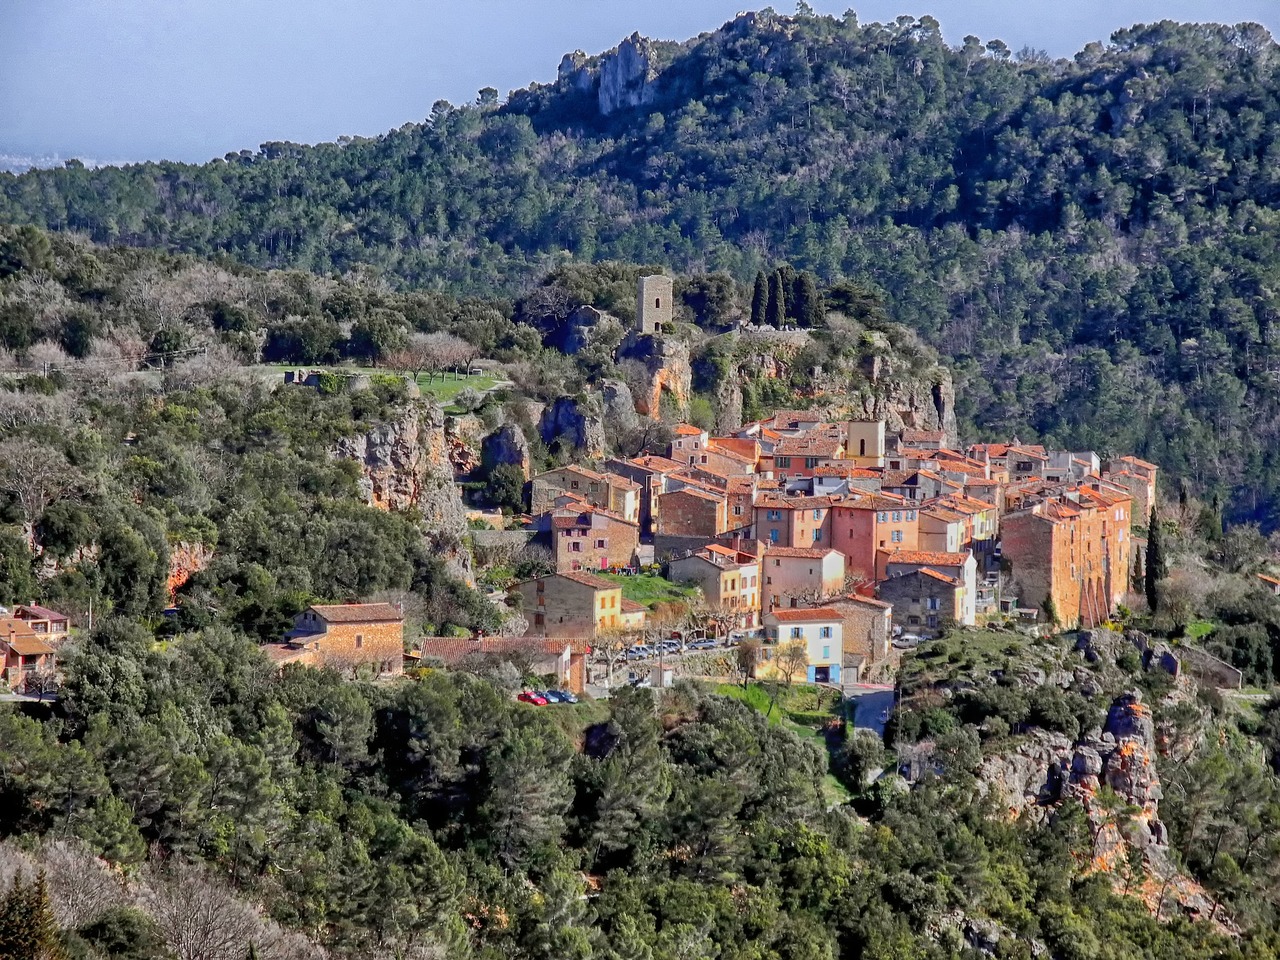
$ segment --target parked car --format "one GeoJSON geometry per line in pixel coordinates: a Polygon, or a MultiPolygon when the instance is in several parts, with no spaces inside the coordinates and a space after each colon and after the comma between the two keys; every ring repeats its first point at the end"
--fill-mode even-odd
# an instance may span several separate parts
{"type": "Polygon", "coordinates": [[[634,660],[645,659],[652,656],[655,652],[652,647],[644,644],[639,644],[629,649],[627,654],[628,660],[634,660]]]}
{"type": "Polygon", "coordinates": [[[572,693],[568,691],[556,689],[546,691],[549,697],[553,696],[557,698],[558,702],[573,704],[578,702],[578,698],[572,693]]]}
{"type": "Polygon", "coordinates": [[[680,652],[682,644],[679,641],[670,639],[659,642],[658,647],[666,653],[676,653],[680,652]]]}
{"type": "Polygon", "coordinates": [[[549,704],[547,698],[536,691],[524,691],[517,695],[517,700],[522,702],[540,706],[549,704]]]}
{"type": "Polygon", "coordinates": [[[904,633],[892,640],[892,646],[901,649],[912,649],[923,642],[923,638],[918,635],[911,633],[904,633]]]}
{"type": "Polygon", "coordinates": [[[694,641],[688,645],[688,650],[709,650],[718,648],[718,643],[714,640],[704,639],[694,641]]]}
{"type": "Polygon", "coordinates": [[[557,703],[566,702],[560,692],[554,689],[550,689],[541,692],[549,703],[557,703]]]}

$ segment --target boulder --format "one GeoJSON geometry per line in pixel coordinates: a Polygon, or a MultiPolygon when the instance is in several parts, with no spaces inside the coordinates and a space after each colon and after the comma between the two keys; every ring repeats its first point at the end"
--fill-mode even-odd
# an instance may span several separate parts
{"type": "Polygon", "coordinates": [[[589,459],[599,459],[605,455],[606,449],[603,415],[603,404],[599,395],[588,395],[578,397],[560,396],[545,408],[539,421],[539,435],[548,446],[558,443],[575,451],[579,451],[589,459]]]}
{"type": "Polygon", "coordinates": [[[481,442],[481,462],[487,472],[501,465],[517,466],[525,478],[529,478],[531,465],[529,443],[523,431],[514,423],[506,423],[490,434],[484,437],[481,442]]]}
{"type": "Polygon", "coordinates": [[[606,380],[601,385],[605,419],[614,435],[638,430],[639,422],[634,397],[627,384],[619,380],[606,380]]]}

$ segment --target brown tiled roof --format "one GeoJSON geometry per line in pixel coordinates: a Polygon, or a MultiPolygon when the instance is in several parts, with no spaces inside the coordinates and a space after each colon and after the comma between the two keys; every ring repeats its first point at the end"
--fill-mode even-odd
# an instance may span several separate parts
{"type": "Polygon", "coordinates": [[[803,622],[819,620],[839,620],[843,618],[838,611],[828,607],[821,607],[817,608],[786,608],[769,611],[765,616],[772,616],[780,622],[803,622]]]}
{"type": "Polygon", "coordinates": [[[824,558],[829,554],[838,552],[831,548],[802,548],[779,546],[770,546],[766,551],[766,557],[804,558],[809,559],[819,559],[824,558]]]}
{"type": "Polygon", "coordinates": [[[1154,470],[1158,469],[1158,466],[1154,464],[1130,455],[1119,458],[1120,462],[1131,463],[1145,469],[1154,470]]]}
{"type": "Polygon", "coordinates": [[[69,622],[69,617],[48,608],[32,604],[30,605],[19,605],[15,611],[15,616],[20,619],[26,619],[47,620],[51,622],[69,622]]]}
{"type": "Polygon", "coordinates": [[[674,433],[681,436],[700,436],[705,432],[700,428],[684,423],[680,423],[675,426],[674,433]]]}
{"type": "Polygon", "coordinates": [[[840,598],[839,602],[855,602],[875,607],[879,609],[892,609],[892,604],[876,599],[867,597],[857,594],[850,594],[840,598]]]}
{"type": "Polygon", "coordinates": [[[662,498],[685,494],[719,503],[724,501],[724,497],[721,493],[696,485],[688,485],[677,490],[669,491],[660,495],[662,498]]]}
{"type": "Polygon", "coordinates": [[[721,453],[727,453],[749,462],[754,461],[758,458],[759,450],[758,442],[752,438],[724,437],[712,437],[708,443],[709,448],[721,453]]]}
{"type": "Polygon", "coordinates": [[[928,567],[924,567],[914,572],[945,583],[954,587],[958,587],[962,585],[960,580],[946,575],[938,571],[928,567]]]}
{"type": "Polygon", "coordinates": [[[636,490],[640,489],[640,484],[633,480],[616,474],[607,472],[602,475],[609,486],[624,489],[631,489],[636,490]]]}
{"type": "Polygon", "coordinates": [[[551,576],[558,576],[597,590],[603,590],[620,589],[618,585],[611,581],[595,575],[579,571],[560,572],[551,576]]]}
{"type": "Polygon", "coordinates": [[[809,456],[827,458],[834,458],[842,445],[841,441],[837,438],[806,436],[805,437],[785,438],[775,445],[774,456],[809,456]]]}
{"type": "Polygon", "coordinates": [[[624,597],[621,602],[620,609],[622,613],[648,613],[648,608],[642,604],[624,597]]]}
{"type": "Polygon", "coordinates": [[[11,637],[0,636],[0,641],[6,642],[15,653],[24,656],[32,656],[52,654],[55,652],[53,648],[39,638],[31,635],[15,635],[11,637]]]}
{"type": "Polygon", "coordinates": [[[647,470],[660,473],[679,471],[684,465],[674,460],[659,455],[646,455],[632,458],[627,462],[634,466],[647,470]]]}
{"type": "Polygon", "coordinates": [[[903,564],[937,566],[963,566],[969,558],[969,554],[925,551],[880,551],[888,554],[887,562],[891,564],[903,564]]]}
{"type": "Polygon", "coordinates": [[[403,621],[403,615],[397,608],[387,603],[369,603],[365,604],[313,605],[309,608],[329,623],[345,623],[403,621]]]}
{"type": "Polygon", "coordinates": [[[305,647],[282,643],[267,643],[260,645],[260,649],[275,663],[282,665],[293,661],[311,656],[314,651],[305,647]]]}
{"type": "Polygon", "coordinates": [[[901,440],[905,443],[936,442],[942,442],[945,438],[944,431],[915,430],[904,430],[901,434],[901,440]]]}

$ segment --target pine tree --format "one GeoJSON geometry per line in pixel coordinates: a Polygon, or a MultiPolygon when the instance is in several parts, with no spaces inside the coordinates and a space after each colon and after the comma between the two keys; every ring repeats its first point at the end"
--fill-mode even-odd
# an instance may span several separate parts
{"type": "Polygon", "coordinates": [[[1160,529],[1155,507],[1153,503],[1150,513],[1148,528],[1148,540],[1144,581],[1144,587],[1150,609],[1155,613],[1158,608],[1158,583],[1165,575],[1166,561],[1164,555],[1160,529]]]}
{"type": "Polygon", "coordinates": [[[768,290],[768,296],[765,320],[767,324],[779,329],[785,325],[787,313],[786,308],[786,296],[780,273],[776,271],[769,277],[768,290]]]}
{"type": "Polygon", "coordinates": [[[758,326],[765,324],[769,295],[769,284],[763,271],[758,271],[755,279],[754,288],[751,304],[751,324],[758,326]]]}

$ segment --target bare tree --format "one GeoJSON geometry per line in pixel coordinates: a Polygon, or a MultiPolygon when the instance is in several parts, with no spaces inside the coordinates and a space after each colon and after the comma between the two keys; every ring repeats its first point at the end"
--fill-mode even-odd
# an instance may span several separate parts
{"type": "Polygon", "coordinates": [[[736,660],[738,668],[742,675],[742,681],[744,688],[753,676],[756,668],[761,659],[762,645],[758,640],[752,639],[744,642],[736,648],[736,660]]]}
{"type": "Polygon", "coordinates": [[[777,646],[775,657],[775,669],[787,687],[791,686],[797,673],[808,666],[808,651],[807,646],[802,640],[789,640],[781,643],[777,646]]]}
{"type": "Polygon", "coordinates": [[[0,491],[16,496],[28,524],[33,526],[43,514],[46,508],[63,497],[74,485],[74,470],[64,456],[57,448],[38,444],[28,438],[16,437],[0,442],[0,491]]]}
{"type": "Polygon", "coordinates": [[[52,908],[59,925],[73,930],[93,921],[109,909],[124,903],[127,899],[122,877],[77,841],[56,840],[43,843],[37,850],[38,859],[47,881],[52,908]]]}
{"type": "Polygon", "coordinates": [[[234,896],[227,887],[201,867],[171,861],[163,867],[150,866],[143,872],[140,898],[143,906],[151,915],[168,947],[178,960],[243,960],[250,944],[257,945],[263,936],[264,924],[257,910],[234,896]]]}
{"type": "Polygon", "coordinates": [[[625,659],[627,650],[632,646],[636,638],[634,632],[618,629],[613,629],[599,632],[592,641],[592,649],[596,658],[605,664],[605,686],[612,689],[614,665],[625,659]]]}

